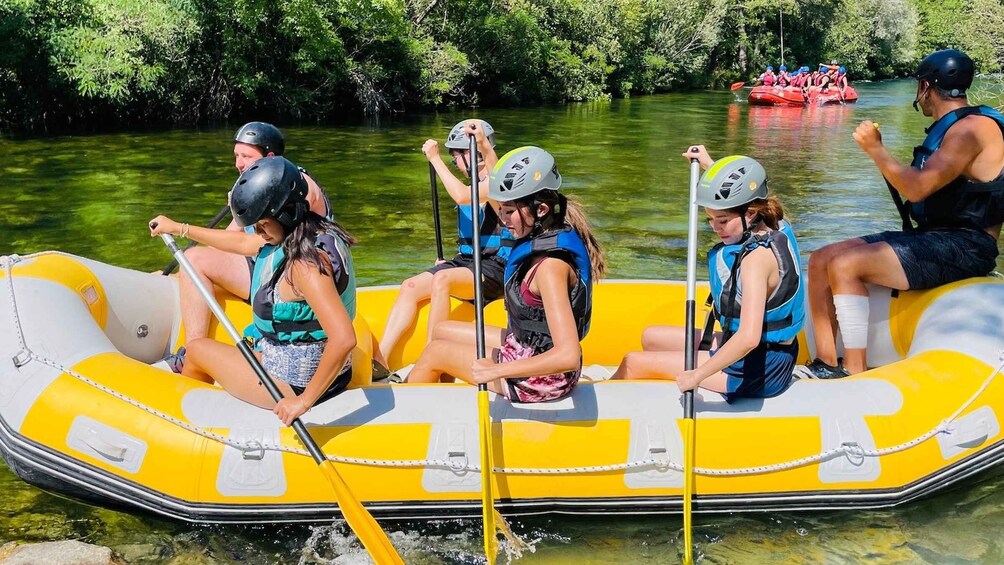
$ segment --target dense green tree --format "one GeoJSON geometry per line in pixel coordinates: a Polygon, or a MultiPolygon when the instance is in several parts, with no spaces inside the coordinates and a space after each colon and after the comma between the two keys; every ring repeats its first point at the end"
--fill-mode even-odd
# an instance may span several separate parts
{"type": "Polygon", "coordinates": [[[924,53],[951,45],[969,50],[983,72],[999,72],[1004,64],[1004,43],[997,36],[1004,23],[1004,6],[997,0],[494,0],[117,0],[0,0],[0,128],[34,130],[168,123],[192,124],[223,120],[264,119],[328,120],[360,111],[369,114],[446,104],[502,105],[599,99],[748,80],[767,64],[810,65],[837,59],[856,78],[880,78],[908,74],[924,53]]]}

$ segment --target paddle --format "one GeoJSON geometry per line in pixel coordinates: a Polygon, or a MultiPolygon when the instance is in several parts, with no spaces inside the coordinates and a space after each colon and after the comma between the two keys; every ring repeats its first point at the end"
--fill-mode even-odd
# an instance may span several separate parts
{"type": "MultiPolygon", "coordinates": [[[[210,221],[206,226],[206,227],[211,229],[216,227],[230,212],[230,208],[229,205],[225,205],[210,221]]],[[[162,271],[162,275],[170,275],[178,265],[177,260],[172,259],[162,271]]],[[[197,245],[197,242],[191,241],[185,248],[186,250],[197,245]]]]}
{"type": "Polygon", "coordinates": [[[429,164],[429,171],[432,200],[434,228],[435,232],[437,251],[437,257],[440,261],[444,260],[440,219],[438,193],[437,178],[435,169],[431,161],[429,164]]]}
{"type": "MultiPolygon", "coordinates": [[[[883,179],[886,183],[892,199],[901,218],[903,232],[909,232],[915,229],[910,217],[910,206],[909,202],[904,202],[898,190],[883,176],[883,179]]],[[[880,131],[879,123],[872,123],[876,131],[880,131]]]]}
{"type": "MultiPolygon", "coordinates": [[[[291,424],[297,435],[332,486],[336,500],[345,520],[358,537],[376,564],[392,563],[403,564],[403,561],[382,529],[372,516],[355,497],[332,463],[326,457],[300,420],[296,419],[291,424]]],[[[196,272],[170,234],[160,234],[163,240],[183,269],[194,283],[200,294],[238,348],[272,398],[278,402],[284,397],[241,335],[226,316],[222,309],[196,272]]],[[[149,226],[154,230],[156,221],[149,226]]]]}
{"type": "MultiPolygon", "coordinates": [[[[697,197],[697,189],[700,173],[699,161],[695,158],[691,158],[689,205],[688,240],[685,327],[685,370],[689,371],[695,368],[695,346],[693,337],[695,329],[695,305],[697,246],[697,220],[698,216],[697,197]]],[[[694,493],[695,435],[694,394],[692,390],[684,393],[683,398],[684,417],[683,424],[684,456],[684,492],[683,496],[684,532],[684,565],[693,564],[692,499],[694,493]]],[[[696,153],[699,151],[695,148],[691,152],[696,153]]]]}
{"type": "Polygon", "coordinates": [[[745,82],[734,82],[730,87],[730,91],[735,91],[741,88],[745,85],[745,82]]]}
{"type": "MultiPolygon", "coordinates": [[[[478,385],[478,400],[479,438],[481,457],[483,519],[484,548],[488,565],[494,565],[498,550],[498,542],[496,531],[493,486],[493,472],[490,407],[487,385],[483,383],[478,385]]],[[[470,135],[469,150],[470,156],[469,170],[471,182],[471,216],[473,224],[473,240],[475,303],[476,353],[477,359],[485,358],[485,338],[484,303],[482,288],[482,275],[480,229],[481,212],[479,186],[477,142],[474,135],[470,135]]]]}

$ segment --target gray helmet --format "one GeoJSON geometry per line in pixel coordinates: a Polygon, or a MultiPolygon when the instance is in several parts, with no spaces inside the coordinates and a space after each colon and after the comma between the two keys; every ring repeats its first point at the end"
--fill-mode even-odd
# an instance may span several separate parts
{"type": "Polygon", "coordinates": [[[500,202],[516,200],[543,190],[558,190],[561,185],[561,177],[552,155],[539,147],[525,146],[510,151],[500,159],[491,173],[489,189],[489,197],[500,202]]]}
{"type": "Polygon", "coordinates": [[[279,156],[283,155],[285,147],[284,137],[281,131],[273,125],[262,122],[249,122],[240,128],[235,135],[233,141],[256,146],[262,148],[265,155],[271,152],[275,155],[279,156]]]}
{"type": "Polygon", "coordinates": [[[260,159],[246,169],[240,176],[234,185],[230,197],[230,205],[233,216],[237,224],[242,227],[253,225],[264,217],[275,218],[288,230],[302,220],[308,209],[306,200],[307,184],[297,166],[283,157],[273,156],[260,159]]]}
{"type": "Polygon", "coordinates": [[[767,198],[768,192],[766,171],[761,164],[750,157],[735,155],[717,160],[701,177],[697,193],[697,204],[713,210],[725,210],[740,207],[755,200],[767,198]]]}
{"type": "MultiPolygon", "coordinates": [[[[461,150],[469,148],[469,139],[464,129],[468,120],[463,120],[452,127],[444,145],[448,149],[461,150]]],[[[494,130],[490,124],[484,120],[480,120],[480,124],[489,143],[493,149],[496,145],[494,130]]]]}

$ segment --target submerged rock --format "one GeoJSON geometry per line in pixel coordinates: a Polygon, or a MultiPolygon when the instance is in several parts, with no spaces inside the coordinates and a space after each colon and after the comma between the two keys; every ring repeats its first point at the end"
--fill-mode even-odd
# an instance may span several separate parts
{"type": "Polygon", "coordinates": [[[77,541],[69,540],[63,541],[21,545],[10,543],[0,547],[0,565],[35,565],[43,563],[49,565],[125,565],[125,562],[116,557],[110,548],[93,545],[77,541]]]}

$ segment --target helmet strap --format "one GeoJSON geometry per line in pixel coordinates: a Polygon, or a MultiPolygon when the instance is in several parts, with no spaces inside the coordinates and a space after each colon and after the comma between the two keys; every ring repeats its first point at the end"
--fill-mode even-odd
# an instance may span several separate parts
{"type": "Polygon", "coordinates": [[[297,201],[299,202],[285,206],[274,219],[283,226],[287,234],[291,232],[295,226],[302,222],[308,209],[307,201],[297,201]]]}

